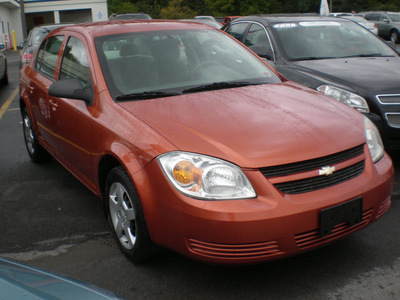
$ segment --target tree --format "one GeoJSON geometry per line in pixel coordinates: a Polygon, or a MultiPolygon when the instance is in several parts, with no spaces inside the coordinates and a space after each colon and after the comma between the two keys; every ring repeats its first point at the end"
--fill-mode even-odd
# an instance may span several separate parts
{"type": "Polygon", "coordinates": [[[132,3],[128,0],[107,0],[108,7],[108,11],[109,15],[113,14],[114,13],[131,13],[138,12],[136,5],[132,3]]]}
{"type": "Polygon", "coordinates": [[[209,7],[212,13],[217,16],[222,15],[220,16],[233,15],[241,15],[241,1],[237,0],[204,0],[205,4],[209,7]]]}
{"type": "Polygon", "coordinates": [[[160,17],[164,19],[178,19],[193,18],[197,13],[196,11],[192,10],[189,6],[185,4],[183,0],[171,0],[168,5],[168,6],[161,9],[160,13],[160,17]]]}

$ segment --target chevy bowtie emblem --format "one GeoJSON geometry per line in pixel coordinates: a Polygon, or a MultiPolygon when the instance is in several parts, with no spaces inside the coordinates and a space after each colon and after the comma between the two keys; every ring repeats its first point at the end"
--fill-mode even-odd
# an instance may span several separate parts
{"type": "Polygon", "coordinates": [[[319,171],[319,175],[325,175],[327,176],[333,174],[335,171],[335,166],[331,167],[332,166],[328,166],[321,168],[319,171]]]}

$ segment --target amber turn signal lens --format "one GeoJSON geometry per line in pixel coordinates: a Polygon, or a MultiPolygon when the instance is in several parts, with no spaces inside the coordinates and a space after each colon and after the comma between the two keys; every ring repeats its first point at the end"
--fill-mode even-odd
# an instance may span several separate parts
{"type": "Polygon", "coordinates": [[[173,175],[175,179],[176,180],[181,184],[185,185],[190,184],[194,182],[194,173],[197,168],[191,162],[187,161],[179,161],[175,166],[173,170],[173,175]]]}

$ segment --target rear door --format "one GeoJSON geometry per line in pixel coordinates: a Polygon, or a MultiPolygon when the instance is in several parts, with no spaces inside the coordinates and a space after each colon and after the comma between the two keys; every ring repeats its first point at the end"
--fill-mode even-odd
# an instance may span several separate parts
{"type": "Polygon", "coordinates": [[[59,53],[65,36],[57,35],[44,40],[38,50],[38,53],[33,65],[33,69],[29,66],[23,71],[27,72],[29,79],[28,91],[31,108],[38,138],[47,146],[52,153],[52,146],[54,143],[54,137],[50,121],[52,109],[48,93],[48,88],[54,81],[56,67],[60,59],[59,53]]]}

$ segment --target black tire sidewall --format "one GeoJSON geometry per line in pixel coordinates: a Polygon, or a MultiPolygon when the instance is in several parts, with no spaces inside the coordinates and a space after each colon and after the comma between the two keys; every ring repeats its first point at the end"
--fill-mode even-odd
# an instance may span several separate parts
{"type": "Polygon", "coordinates": [[[114,238],[123,254],[132,261],[136,263],[140,263],[146,260],[152,253],[152,249],[154,246],[150,238],[141,205],[135,188],[126,171],[121,165],[113,168],[109,173],[106,180],[106,186],[104,200],[104,204],[109,225],[111,229],[114,238]],[[132,249],[127,249],[122,245],[117,236],[111,219],[109,203],[109,197],[111,185],[116,182],[121,184],[129,195],[135,212],[136,222],[136,240],[132,249]]]}
{"type": "Polygon", "coordinates": [[[399,43],[400,35],[400,34],[397,30],[393,30],[390,35],[390,40],[394,42],[395,44],[399,43]],[[394,41],[392,37],[394,35],[392,34],[397,34],[397,40],[394,41]]]}
{"type": "Polygon", "coordinates": [[[50,156],[46,150],[40,145],[37,138],[32,125],[33,123],[27,107],[23,108],[22,118],[23,118],[22,122],[24,137],[25,145],[28,153],[32,161],[38,163],[49,160],[50,156]],[[31,129],[33,136],[33,144],[34,152],[31,152],[29,149],[25,133],[25,119],[26,115],[29,119],[31,129]]]}

